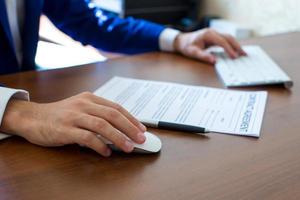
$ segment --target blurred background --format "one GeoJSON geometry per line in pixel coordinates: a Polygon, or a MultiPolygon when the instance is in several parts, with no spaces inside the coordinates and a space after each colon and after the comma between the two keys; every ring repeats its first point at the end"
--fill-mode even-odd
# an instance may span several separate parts
{"type": "Polygon", "coordinates": [[[202,15],[209,14],[215,14],[224,18],[240,24],[244,25],[248,27],[254,31],[254,35],[267,35],[300,30],[300,0],[233,0],[205,0],[200,10],[202,15]]]}
{"type": "MultiPolygon", "coordinates": [[[[295,31],[300,31],[300,0],[201,0],[95,0],[92,2],[98,5],[102,10],[113,16],[126,17],[130,16],[144,19],[158,23],[184,31],[192,31],[203,28],[208,27],[212,28],[218,31],[230,34],[241,40],[253,37],[270,35],[295,31]]],[[[97,51],[91,47],[84,47],[56,29],[46,17],[42,16],[41,20],[40,33],[41,42],[39,44],[36,60],[37,64],[43,69],[47,69],[65,67],[103,61],[123,55],[97,51]],[[63,57],[63,59],[58,58],[63,57]]]]}

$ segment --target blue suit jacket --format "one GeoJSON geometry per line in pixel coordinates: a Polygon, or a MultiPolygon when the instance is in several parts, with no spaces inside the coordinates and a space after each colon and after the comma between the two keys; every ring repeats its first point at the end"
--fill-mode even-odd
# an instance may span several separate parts
{"type": "Polygon", "coordinates": [[[40,15],[43,13],[61,30],[76,40],[84,44],[89,44],[99,49],[116,52],[131,54],[153,51],[159,50],[159,35],[165,27],[153,23],[141,20],[137,20],[132,18],[122,19],[105,15],[101,10],[87,0],[26,0],[25,7],[26,14],[24,28],[21,34],[23,45],[23,60],[21,68],[18,66],[6,11],[5,0],[0,0],[0,74],[11,73],[20,71],[31,70],[35,68],[34,62],[38,40],[39,22],[40,15]]]}

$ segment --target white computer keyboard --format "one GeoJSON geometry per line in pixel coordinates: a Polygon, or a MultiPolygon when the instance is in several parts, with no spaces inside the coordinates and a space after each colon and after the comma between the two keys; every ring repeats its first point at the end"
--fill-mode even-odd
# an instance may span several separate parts
{"type": "Polygon", "coordinates": [[[219,75],[227,87],[233,87],[252,86],[263,85],[284,84],[286,88],[290,88],[293,86],[293,82],[285,72],[267,55],[263,49],[258,46],[244,46],[243,49],[247,52],[248,56],[243,57],[233,60],[228,57],[224,51],[220,48],[216,48],[210,51],[217,56],[217,60],[216,69],[219,75]]]}

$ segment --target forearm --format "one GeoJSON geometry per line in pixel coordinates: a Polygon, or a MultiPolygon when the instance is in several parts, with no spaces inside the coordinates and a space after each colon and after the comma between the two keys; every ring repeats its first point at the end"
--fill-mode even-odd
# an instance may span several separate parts
{"type": "Polygon", "coordinates": [[[88,44],[103,50],[130,54],[161,50],[159,49],[159,37],[161,33],[165,28],[158,24],[132,18],[123,19],[116,17],[112,17],[107,15],[94,5],[82,0],[72,0],[61,1],[45,0],[44,12],[57,27],[76,40],[81,42],[85,45],[88,44]]]}

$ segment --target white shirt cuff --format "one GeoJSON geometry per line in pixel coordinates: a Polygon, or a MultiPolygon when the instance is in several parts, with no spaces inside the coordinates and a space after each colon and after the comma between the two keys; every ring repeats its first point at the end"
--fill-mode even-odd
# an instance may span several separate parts
{"type": "MultiPolygon", "coordinates": [[[[15,98],[13,99],[18,99],[22,100],[29,101],[29,94],[27,91],[15,89],[7,88],[4,87],[0,87],[0,125],[1,125],[3,117],[3,116],[5,112],[6,107],[10,99],[15,98]]],[[[3,134],[0,133],[0,140],[5,138],[9,137],[9,135],[3,134]]]]}
{"type": "Polygon", "coordinates": [[[175,51],[174,47],[174,43],[176,38],[180,33],[180,31],[174,29],[168,28],[167,28],[161,32],[159,39],[159,45],[161,50],[164,51],[169,52],[173,52],[175,51]]]}

